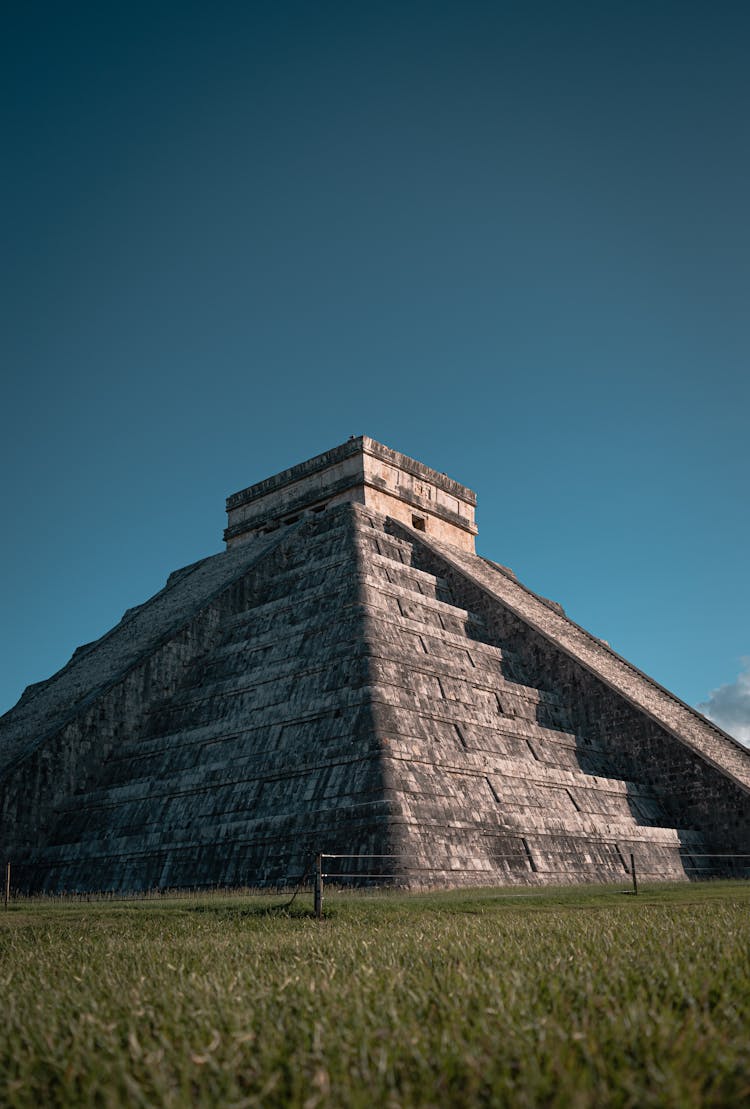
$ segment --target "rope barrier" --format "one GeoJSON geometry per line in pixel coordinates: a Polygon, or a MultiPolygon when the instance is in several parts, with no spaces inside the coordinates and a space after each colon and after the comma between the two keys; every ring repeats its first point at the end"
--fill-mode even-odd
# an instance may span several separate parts
{"type": "MultiPolygon", "coordinates": [[[[492,869],[450,865],[450,859],[443,865],[426,865],[415,857],[391,853],[356,854],[352,853],[320,853],[319,861],[345,861],[398,860],[396,865],[383,870],[337,869],[325,870],[320,865],[319,878],[350,882],[404,879],[410,875],[433,874],[448,877],[465,875],[483,879],[487,886],[500,883],[513,871],[502,863],[519,864],[526,874],[549,878],[577,876],[595,881],[598,875],[606,882],[616,881],[619,872],[623,879],[633,874],[616,843],[600,845],[611,848],[609,857],[585,859],[586,850],[557,852],[535,849],[532,854],[525,845],[522,851],[491,855],[492,869]],[[570,860],[575,866],[564,866],[570,860]]],[[[185,900],[209,896],[228,897],[249,896],[270,897],[283,892],[277,887],[295,885],[291,897],[281,905],[269,907],[269,911],[288,911],[314,872],[315,856],[309,856],[302,875],[277,879],[274,887],[227,886],[208,886],[177,889],[153,889],[136,892],[99,891],[26,894],[8,889],[9,901],[23,901],[133,903],[150,901],[185,900]]],[[[675,845],[671,850],[679,853],[666,858],[664,868],[645,870],[639,863],[638,872],[641,878],[669,881],[684,875],[737,878],[750,878],[750,853],[697,852],[675,845]]]]}

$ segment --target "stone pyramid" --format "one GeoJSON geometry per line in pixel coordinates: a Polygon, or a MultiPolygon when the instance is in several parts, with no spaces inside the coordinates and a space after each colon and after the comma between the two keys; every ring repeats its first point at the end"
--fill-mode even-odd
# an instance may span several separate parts
{"type": "Polygon", "coordinates": [[[344,875],[377,875],[412,886],[625,880],[632,852],[642,877],[672,878],[748,870],[730,856],[750,852],[750,755],[745,748],[566,617],[561,607],[524,587],[510,570],[474,554],[474,494],[453,480],[362,436],[229,497],[226,551],[174,572],[163,589],[97,641],[78,648],[63,670],[26,690],[16,707],[0,720],[0,807],[3,852],[13,863],[14,886],[31,890],[113,890],[274,883],[300,876],[314,851],[340,854],[328,866],[344,875]]]}

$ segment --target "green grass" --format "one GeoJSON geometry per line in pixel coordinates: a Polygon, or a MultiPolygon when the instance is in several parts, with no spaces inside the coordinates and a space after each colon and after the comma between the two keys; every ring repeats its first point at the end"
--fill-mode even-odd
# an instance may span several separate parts
{"type": "Polygon", "coordinates": [[[271,911],[273,897],[221,897],[121,904],[21,904],[0,915],[0,1104],[15,1106],[347,1106],[639,1106],[739,1106],[750,1099],[750,883],[719,883],[703,886],[646,887],[638,898],[605,889],[507,890],[376,896],[340,894],[327,898],[324,922],[311,918],[309,897],[299,898],[290,915],[271,911]]]}

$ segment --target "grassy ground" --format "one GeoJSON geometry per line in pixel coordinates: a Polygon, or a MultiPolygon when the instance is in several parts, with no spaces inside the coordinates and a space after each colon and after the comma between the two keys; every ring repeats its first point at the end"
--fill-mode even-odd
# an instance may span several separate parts
{"type": "Polygon", "coordinates": [[[16,1106],[349,1106],[639,1106],[738,1106],[750,1102],[750,884],[717,883],[704,886],[646,887],[638,898],[609,890],[483,891],[426,895],[334,895],[326,901],[327,920],[312,920],[307,896],[285,915],[271,910],[275,899],[214,897],[161,903],[16,905],[0,916],[0,1104],[16,1106]]]}

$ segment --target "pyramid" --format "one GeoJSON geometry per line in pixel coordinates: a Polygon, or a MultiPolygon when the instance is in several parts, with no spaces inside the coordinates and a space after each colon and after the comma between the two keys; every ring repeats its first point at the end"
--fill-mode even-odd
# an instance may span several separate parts
{"type": "Polygon", "coordinates": [[[750,844],[750,752],[568,618],[561,607],[524,587],[509,569],[474,554],[476,497],[459,483],[366,437],[360,437],[228,497],[227,550],[172,573],[163,589],[98,640],[80,647],[57,675],[27,688],[17,705],[0,720],[0,848],[12,862],[15,887],[30,890],[113,890],[281,883],[302,876],[316,851],[338,856],[327,867],[343,877],[413,886],[524,884],[626,880],[632,853],[642,877],[669,879],[748,871],[750,844]]]}

